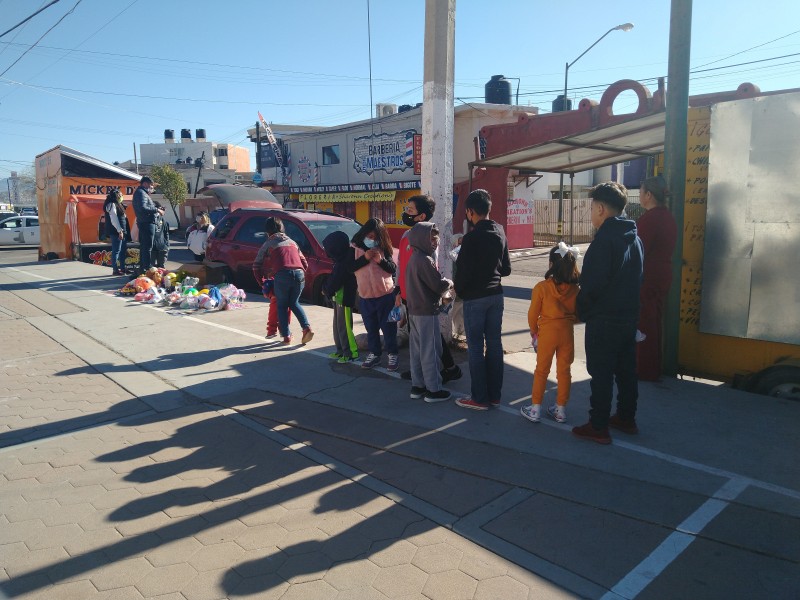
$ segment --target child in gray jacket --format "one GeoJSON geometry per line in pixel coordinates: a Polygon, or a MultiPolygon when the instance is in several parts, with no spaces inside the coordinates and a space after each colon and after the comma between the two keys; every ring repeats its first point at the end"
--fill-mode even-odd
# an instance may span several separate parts
{"type": "Polygon", "coordinates": [[[452,288],[452,281],[442,277],[435,266],[433,256],[439,242],[439,231],[432,222],[417,222],[408,233],[408,241],[413,250],[406,267],[405,279],[407,308],[409,317],[410,337],[410,356],[412,381],[411,398],[415,399],[423,397],[427,403],[446,401],[450,398],[450,393],[442,388],[441,367],[440,361],[441,351],[441,337],[437,315],[442,303],[442,296],[452,288]]]}

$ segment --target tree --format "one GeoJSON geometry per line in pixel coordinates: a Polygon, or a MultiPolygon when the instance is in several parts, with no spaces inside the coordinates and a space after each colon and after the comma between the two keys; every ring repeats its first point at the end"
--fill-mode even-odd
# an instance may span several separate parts
{"type": "Polygon", "coordinates": [[[180,173],[174,169],[171,165],[166,164],[164,165],[153,165],[151,171],[151,177],[158,186],[160,191],[170,204],[180,229],[180,218],[177,211],[177,207],[183,205],[187,197],[187,185],[180,173]]]}

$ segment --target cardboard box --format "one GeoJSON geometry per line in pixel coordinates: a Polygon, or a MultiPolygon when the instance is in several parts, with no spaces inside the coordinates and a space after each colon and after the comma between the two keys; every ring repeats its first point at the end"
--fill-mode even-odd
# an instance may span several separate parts
{"type": "Polygon", "coordinates": [[[205,287],[209,285],[218,285],[226,282],[225,280],[226,264],[218,262],[194,262],[181,265],[178,270],[184,271],[188,276],[197,277],[199,280],[199,287],[205,287]]]}

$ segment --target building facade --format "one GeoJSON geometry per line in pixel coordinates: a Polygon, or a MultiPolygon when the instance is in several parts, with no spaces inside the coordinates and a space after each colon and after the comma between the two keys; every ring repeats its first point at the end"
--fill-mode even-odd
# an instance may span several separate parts
{"type": "MultiPolygon", "coordinates": [[[[363,222],[373,216],[387,223],[393,242],[397,243],[404,230],[401,220],[403,208],[409,197],[420,193],[422,142],[422,107],[418,106],[399,112],[385,109],[387,105],[380,105],[383,116],[344,125],[295,134],[282,134],[281,141],[288,165],[287,180],[290,202],[301,207],[333,211],[363,222]]],[[[457,106],[454,115],[454,182],[469,180],[469,163],[477,158],[480,152],[479,130],[483,125],[514,122],[520,113],[536,114],[537,108],[483,103],[457,106]]]]}

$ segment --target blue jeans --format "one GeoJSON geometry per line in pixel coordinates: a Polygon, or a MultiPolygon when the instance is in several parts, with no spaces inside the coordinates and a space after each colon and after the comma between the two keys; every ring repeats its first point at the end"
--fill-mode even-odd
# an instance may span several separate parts
{"type": "Polygon", "coordinates": [[[367,332],[368,347],[370,352],[379,357],[382,353],[380,333],[383,332],[385,345],[389,354],[398,354],[397,337],[397,322],[388,322],[388,316],[395,303],[395,294],[391,292],[379,298],[359,298],[359,308],[364,326],[367,332]]]}
{"type": "Polygon", "coordinates": [[[146,224],[142,222],[139,226],[140,263],[142,272],[147,271],[152,265],[152,260],[151,255],[153,248],[155,229],[155,223],[146,224]]]}
{"type": "Polygon", "coordinates": [[[294,313],[302,329],[307,329],[309,324],[306,314],[299,302],[305,279],[303,270],[297,269],[295,270],[282,270],[277,272],[274,279],[274,294],[277,300],[278,314],[278,328],[281,336],[286,337],[290,336],[288,310],[294,313]]]}
{"type": "Polygon", "coordinates": [[[116,271],[125,271],[125,262],[127,255],[127,242],[124,238],[120,239],[117,235],[111,235],[111,266],[116,271]]]}
{"type": "Polygon", "coordinates": [[[491,401],[500,401],[504,367],[501,334],[504,299],[502,293],[481,298],[463,301],[464,322],[468,348],[468,359],[471,377],[471,397],[475,402],[487,404],[491,401]],[[484,355],[484,342],[486,350],[484,355]]]}
{"type": "Polygon", "coordinates": [[[617,413],[622,420],[633,420],[636,414],[638,395],[638,381],[636,373],[636,321],[622,321],[598,317],[589,320],[585,327],[585,345],[587,369],[591,377],[590,420],[593,428],[602,430],[607,428],[613,399],[613,390],[615,379],[617,386],[617,413]]]}

